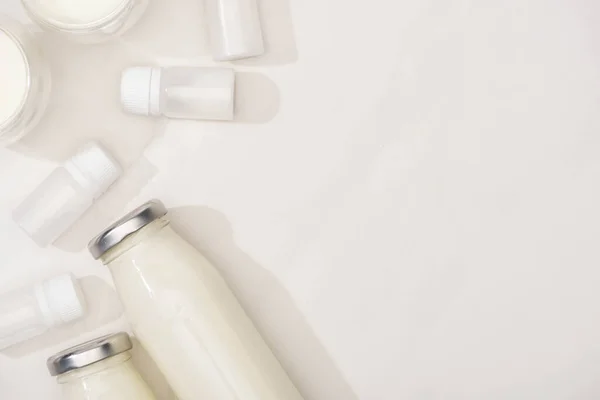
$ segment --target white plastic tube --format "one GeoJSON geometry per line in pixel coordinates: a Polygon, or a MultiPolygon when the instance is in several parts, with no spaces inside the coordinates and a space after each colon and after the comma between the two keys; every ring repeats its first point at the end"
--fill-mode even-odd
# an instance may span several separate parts
{"type": "Polygon", "coordinates": [[[205,0],[213,58],[217,61],[229,61],[259,56],[264,53],[264,44],[258,6],[256,0],[205,0]]]}
{"type": "Polygon", "coordinates": [[[147,67],[134,67],[125,70],[122,75],[121,90],[121,99],[125,111],[135,114],[150,116],[163,116],[171,118],[202,120],[217,120],[228,121],[234,119],[235,77],[235,72],[229,68],[199,67],[171,67],[167,68],[147,67]]]}
{"type": "Polygon", "coordinates": [[[77,320],[85,314],[85,298],[77,281],[72,275],[68,274],[38,283],[33,286],[17,290],[0,296],[0,349],[4,349],[42,334],[50,329],[77,320]]]}
{"type": "Polygon", "coordinates": [[[58,168],[32,193],[17,208],[13,214],[13,218],[32,239],[41,247],[45,247],[51,244],[72,226],[94,202],[98,198],[118,179],[122,172],[117,162],[101,147],[95,143],[90,143],[78,151],[78,153],[58,168]]]}

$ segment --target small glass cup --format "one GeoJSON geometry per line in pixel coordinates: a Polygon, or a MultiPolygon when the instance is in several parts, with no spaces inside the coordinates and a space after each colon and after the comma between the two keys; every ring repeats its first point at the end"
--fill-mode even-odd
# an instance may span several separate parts
{"type": "Polygon", "coordinates": [[[60,2],[50,2],[42,0],[21,0],[28,14],[42,29],[62,34],[75,41],[82,43],[94,43],[106,41],[121,35],[135,24],[141,17],[147,8],[148,0],[117,0],[89,2],[68,2],[69,7],[65,6],[61,7],[60,2]]]}
{"type": "Polygon", "coordinates": [[[5,35],[12,40],[22,55],[26,70],[26,86],[25,93],[22,97],[20,104],[12,114],[6,119],[0,120],[0,145],[6,145],[16,142],[28,133],[40,120],[47,106],[51,89],[51,76],[49,66],[44,58],[41,50],[37,44],[34,34],[23,25],[14,20],[0,14],[0,34],[5,35]]]}

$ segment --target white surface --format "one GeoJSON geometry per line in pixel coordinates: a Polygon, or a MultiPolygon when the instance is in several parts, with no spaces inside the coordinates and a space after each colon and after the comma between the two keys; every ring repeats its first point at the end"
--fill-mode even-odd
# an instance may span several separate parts
{"type": "MultiPolygon", "coordinates": [[[[210,57],[198,17],[198,1],[156,0],[149,16],[118,45],[85,48],[45,39],[63,89],[45,123],[53,129],[27,137],[21,145],[0,152],[2,288],[70,270],[81,276],[97,275],[109,283],[108,272],[81,249],[100,224],[153,196],[174,208],[175,227],[206,252],[224,272],[308,399],[398,400],[465,399],[596,399],[600,394],[600,256],[596,248],[599,235],[600,115],[597,111],[600,86],[599,3],[589,0],[426,1],[262,0],[261,7],[269,50],[264,59],[240,62],[238,124],[174,122],[143,152],[151,134],[163,130],[152,120],[122,116],[118,102],[118,78],[123,67],[149,62],[209,64],[210,57]],[[129,169],[129,176],[54,249],[40,250],[10,222],[10,210],[82,141],[99,135],[129,169]],[[98,93],[92,100],[77,93],[98,93]],[[68,108],[69,119],[57,113],[68,108]]],[[[81,332],[0,357],[0,393],[4,400],[59,399],[57,386],[45,371],[44,359],[58,350],[94,336],[127,327],[124,318],[81,332]]],[[[103,301],[117,307],[108,289],[103,301]]],[[[103,321],[114,315],[104,308],[103,321]]]]}

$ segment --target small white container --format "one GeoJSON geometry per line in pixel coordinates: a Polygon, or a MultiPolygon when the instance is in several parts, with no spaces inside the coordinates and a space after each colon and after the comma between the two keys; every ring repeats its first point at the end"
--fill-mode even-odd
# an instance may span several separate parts
{"type": "Polygon", "coordinates": [[[87,342],[59,353],[48,359],[47,364],[50,374],[57,377],[57,381],[62,386],[63,400],[155,400],[155,396],[134,366],[131,360],[132,343],[127,333],[118,333],[87,342]]]}
{"type": "Polygon", "coordinates": [[[165,116],[171,118],[202,120],[222,120],[226,121],[234,119],[235,77],[234,70],[227,68],[183,67],[158,68],[154,67],[133,67],[125,70],[122,75],[121,90],[121,101],[126,112],[147,116],[165,116]]]}
{"type": "Polygon", "coordinates": [[[108,228],[90,243],[89,248],[93,256],[100,259],[109,267],[126,314],[137,337],[161,370],[180,400],[302,400],[302,397],[216,268],[200,253],[170,227],[167,211],[163,204],[155,200],[140,207],[108,228]]]}
{"type": "Polygon", "coordinates": [[[38,123],[46,108],[50,92],[50,69],[45,61],[32,33],[21,24],[0,14],[0,144],[5,145],[15,142],[24,136],[38,123]]]}
{"type": "Polygon", "coordinates": [[[213,58],[217,61],[227,61],[243,59],[262,55],[265,51],[258,6],[256,0],[205,0],[213,58]]]}
{"type": "Polygon", "coordinates": [[[92,142],[83,147],[70,159],[57,169],[32,193],[25,200],[13,213],[13,220],[40,246],[45,247],[51,244],[73,225],[93,203],[97,199],[119,178],[122,172],[121,168],[108,152],[99,145],[92,142]]]}
{"type": "Polygon", "coordinates": [[[44,29],[61,33],[78,42],[91,43],[104,41],[121,35],[138,21],[147,7],[148,0],[25,0],[21,0],[30,17],[44,29]]]}
{"type": "Polygon", "coordinates": [[[85,298],[77,281],[70,273],[36,284],[32,287],[25,288],[0,296],[0,349],[4,349],[40,335],[52,328],[77,320],[85,314],[85,298]]]}

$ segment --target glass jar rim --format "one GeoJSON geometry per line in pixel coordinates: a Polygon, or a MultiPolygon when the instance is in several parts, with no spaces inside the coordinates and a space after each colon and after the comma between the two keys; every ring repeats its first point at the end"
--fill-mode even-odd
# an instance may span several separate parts
{"type": "MultiPolygon", "coordinates": [[[[13,113],[5,120],[0,122],[0,142],[4,140],[3,136],[13,128],[18,122],[23,113],[30,96],[32,84],[31,79],[31,64],[23,44],[18,35],[14,33],[7,27],[0,26],[0,31],[12,40],[16,45],[20,52],[26,68],[26,89],[20,101],[20,103],[13,113]]],[[[13,139],[9,140],[13,142],[13,139]]]]}
{"type": "Polygon", "coordinates": [[[29,0],[21,0],[21,2],[28,13],[40,24],[44,26],[64,31],[73,32],[89,30],[100,29],[109,24],[126,9],[131,2],[131,0],[122,0],[120,4],[109,14],[95,21],[83,23],[69,23],[61,21],[46,14],[39,12],[40,8],[35,5],[35,1],[29,0]]]}

